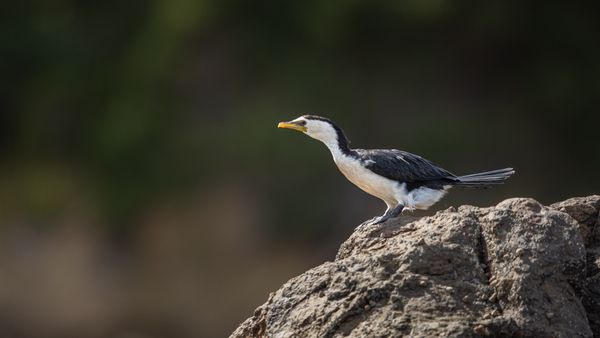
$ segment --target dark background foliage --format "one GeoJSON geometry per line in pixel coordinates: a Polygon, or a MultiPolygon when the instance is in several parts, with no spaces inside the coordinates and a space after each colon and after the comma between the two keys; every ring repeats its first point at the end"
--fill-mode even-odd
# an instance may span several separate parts
{"type": "Polygon", "coordinates": [[[443,0],[375,1],[153,1],[59,1],[9,1],[0,5],[0,294],[0,330],[3,336],[215,337],[227,335],[283,281],[333,256],[337,246],[360,222],[382,212],[385,205],[349,184],[337,171],[325,147],[304,135],[276,129],[276,122],[308,113],[331,117],[346,131],[356,148],[393,147],[417,153],[460,175],[512,165],[518,172],[504,187],[482,191],[454,191],[431,211],[463,203],[485,206],[513,196],[530,196],[547,203],[577,195],[597,193],[600,185],[598,145],[600,74],[599,14],[592,2],[452,2],[443,0]]]}

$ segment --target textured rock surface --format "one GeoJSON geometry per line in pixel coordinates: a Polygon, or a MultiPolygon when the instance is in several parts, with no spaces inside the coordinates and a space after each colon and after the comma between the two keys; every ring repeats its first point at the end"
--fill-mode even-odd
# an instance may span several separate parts
{"type": "Polygon", "coordinates": [[[582,198],[575,198],[546,207],[531,199],[517,198],[504,201],[494,207],[482,208],[468,206],[442,211],[433,216],[420,218],[405,217],[399,222],[382,227],[365,226],[356,231],[340,248],[335,260],[316,267],[285,283],[233,333],[231,337],[393,337],[404,336],[425,337],[438,336],[461,337],[494,336],[545,337],[600,337],[600,221],[599,217],[600,195],[582,198]]]}
{"type": "Polygon", "coordinates": [[[600,196],[595,195],[581,198],[574,198],[558,203],[551,205],[552,208],[565,212],[575,219],[580,224],[586,248],[586,267],[584,277],[573,281],[573,284],[581,296],[582,302],[587,312],[589,323],[595,337],[600,337],[600,216],[599,212],[600,208],[600,196]]]}

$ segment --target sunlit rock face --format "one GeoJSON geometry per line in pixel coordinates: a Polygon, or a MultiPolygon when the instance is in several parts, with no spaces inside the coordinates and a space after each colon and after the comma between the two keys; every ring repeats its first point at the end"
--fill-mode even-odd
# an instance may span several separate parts
{"type": "Polygon", "coordinates": [[[485,208],[466,206],[441,211],[432,216],[419,218],[407,216],[384,226],[362,226],[342,244],[334,261],[322,264],[290,280],[269,296],[267,302],[258,308],[253,316],[240,325],[231,337],[397,337],[402,336],[425,337],[438,336],[461,337],[492,336],[551,337],[585,337],[600,336],[600,196],[588,196],[545,206],[532,199],[516,198],[506,200],[493,207],[485,208]]]}

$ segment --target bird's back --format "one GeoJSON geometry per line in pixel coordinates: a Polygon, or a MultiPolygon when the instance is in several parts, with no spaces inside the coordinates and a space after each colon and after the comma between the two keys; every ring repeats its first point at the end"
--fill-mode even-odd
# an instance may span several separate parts
{"type": "Polygon", "coordinates": [[[356,156],[362,160],[365,167],[376,174],[392,180],[407,184],[407,189],[412,190],[411,188],[425,185],[432,188],[441,189],[446,185],[459,181],[457,177],[448,171],[417,155],[405,151],[393,149],[355,149],[356,156]]]}

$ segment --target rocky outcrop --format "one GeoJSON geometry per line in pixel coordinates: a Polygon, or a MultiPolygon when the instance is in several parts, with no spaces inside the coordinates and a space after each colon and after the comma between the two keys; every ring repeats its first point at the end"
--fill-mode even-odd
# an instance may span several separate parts
{"type": "Polygon", "coordinates": [[[439,336],[462,337],[496,336],[535,337],[600,337],[600,196],[575,198],[546,207],[532,199],[518,198],[506,200],[494,207],[482,208],[467,206],[440,211],[433,216],[420,218],[404,217],[400,220],[383,226],[362,226],[341,246],[335,260],[316,267],[290,280],[270,296],[265,304],[257,308],[253,316],[240,325],[231,337],[397,337],[402,336],[425,337],[439,336]]]}
{"type": "Polygon", "coordinates": [[[574,198],[558,203],[551,205],[551,208],[567,213],[579,223],[586,250],[586,264],[583,277],[572,281],[573,284],[577,291],[586,310],[590,327],[595,337],[600,337],[600,217],[599,213],[600,207],[600,196],[590,196],[582,198],[574,198]]]}

